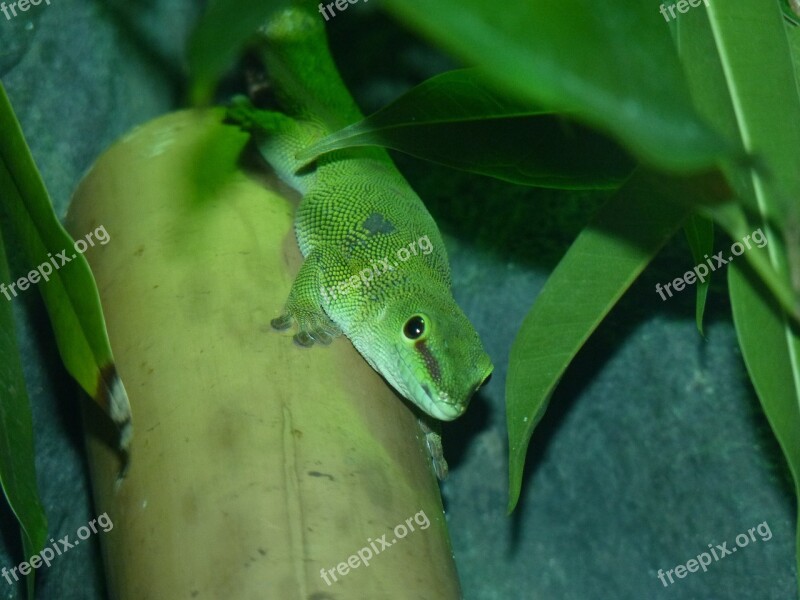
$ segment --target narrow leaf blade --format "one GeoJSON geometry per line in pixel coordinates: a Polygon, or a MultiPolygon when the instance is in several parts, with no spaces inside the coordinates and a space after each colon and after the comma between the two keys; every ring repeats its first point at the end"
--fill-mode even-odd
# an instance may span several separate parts
{"type": "MultiPolygon", "coordinates": [[[[765,415],[786,459],[795,486],[796,510],[800,515],[800,420],[800,338],[796,327],[789,326],[785,315],[753,271],[752,266],[740,262],[731,266],[728,277],[731,302],[736,331],[745,364],[765,415]]],[[[796,534],[796,548],[800,549],[800,528],[796,534]]],[[[796,557],[797,565],[800,570],[800,551],[796,557]]]]}
{"type": "MultiPolygon", "coordinates": [[[[37,490],[31,409],[27,393],[16,341],[11,303],[4,298],[0,298],[0,485],[7,501],[20,525],[23,542],[23,550],[26,559],[42,549],[47,538],[47,521],[37,490]]],[[[2,235],[0,235],[0,281],[9,281],[9,274],[2,235]]],[[[32,581],[35,574],[29,573],[28,578],[29,597],[32,597],[32,581]]]]}
{"type": "MultiPolygon", "coordinates": [[[[696,265],[704,263],[707,257],[713,253],[714,233],[713,221],[699,214],[693,214],[687,220],[684,226],[684,230],[696,265]]],[[[704,336],[703,325],[703,317],[712,274],[710,273],[703,280],[697,282],[696,301],[696,309],[695,314],[697,330],[704,336]]]]}
{"type": "MultiPolygon", "coordinates": [[[[31,154],[4,89],[0,82],[0,205],[14,238],[21,246],[26,260],[32,269],[25,277],[36,286],[42,296],[52,324],[60,354],[68,371],[111,417],[121,430],[121,447],[127,447],[131,433],[130,407],[126,391],[116,371],[95,282],[85,258],[57,219],[48,194],[31,154]],[[45,265],[49,265],[51,273],[44,277],[45,265]],[[63,265],[59,253],[68,260],[63,265]],[[39,278],[32,274],[39,269],[39,278]]],[[[12,287],[10,281],[8,286],[0,289],[7,299],[27,291],[12,287]]]]}
{"type": "Polygon", "coordinates": [[[618,187],[631,173],[635,162],[618,144],[590,129],[527,103],[514,100],[495,90],[475,68],[445,72],[427,80],[382,109],[362,120],[328,136],[298,154],[298,160],[308,161],[324,153],[349,147],[375,145],[389,148],[458,169],[494,177],[517,184],[556,188],[597,189],[618,187]]]}
{"type": "MultiPolygon", "coordinates": [[[[722,168],[737,197],[738,203],[711,208],[707,214],[736,241],[763,227],[772,247],[779,247],[786,232],[770,231],[764,224],[763,217],[774,226],[778,215],[796,210],[785,202],[786,191],[798,183],[778,183],[773,174],[793,175],[797,172],[786,161],[790,140],[797,127],[782,127],[790,106],[798,101],[791,99],[794,82],[785,80],[798,72],[785,66],[790,55],[778,57],[780,53],[771,43],[764,46],[775,52],[774,60],[763,59],[761,51],[756,55],[749,51],[756,32],[746,25],[751,15],[737,14],[744,6],[737,4],[732,18],[722,19],[726,38],[738,29],[739,39],[727,43],[734,48],[723,56],[710,19],[715,12],[692,12],[682,17],[678,29],[678,44],[684,61],[692,95],[700,112],[719,130],[723,132],[745,152],[747,148],[758,155],[758,164],[766,166],[770,174],[756,186],[756,178],[764,177],[753,169],[753,163],[723,163],[722,168]],[[748,110],[744,110],[744,103],[735,97],[746,89],[748,110]],[[763,103],[754,101],[767,86],[770,90],[763,103]],[[764,123],[769,114],[774,116],[775,124],[764,123]],[[732,74],[742,63],[745,73],[732,74]],[[776,156],[780,170],[775,168],[771,156],[776,156]],[[782,90],[773,97],[772,87],[782,90]],[[739,128],[745,125],[750,131],[746,133],[739,128]],[[774,78],[784,78],[780,85],[774,78]],[[773,101],[782,94],[782,101],[773,101]]],[[[748,252],[744,255],[789,315],[800,324],[800,302],[788,278],[782,275],[778,264],[767,253],[748,252]]],[[[756,35],[784,39],[781,20],[776,9],[771,19],[763,20],[771,12],[757,9],[758,16],[754,22],[762,22],[773,31],[756,35]]],[[[787,33],[791,36],[798,28],[789,27],[787,33]]]]}
{"type": "Polygon", "coordinates": [[[704,201],[696,197],[707,192],[717,193],[715,177],[680,180],[654,176],[640,171],[636,173],[601,212],[596,221],[581,233],[548,279],[522,326],[512,346],[506,390],[510,456],[510,486],[509,513],[519,499],[525,456],[533,431],[543,415],[550,396],[569,364],[591,334],[661,247],[677,230],[691,211],[691,203],[704,201]],[[689,199],[685,204],[675,199],[689,199]]]}
{"type": "MultiPolygon", "coordinates": [[[[800,215],[797,199],[800,195],[800,176],[796,167],[796,151],[800,144],[800,94],[792,38],[795,33],[785,20],[778,5],[757,0],[742,0],[724,11],[712,3],[708,12],[708,24],[717,48],[717,53],[732,102],[735,120],[727,126],[737,133],[743,147],[760,158],[760,168],[739,176],[738,184],[751,200],[747,217],[751,229],[762,228],[769,242],[763,249],[749,250],[750,265],[756,266],[755,257],[769,264],[774,277],[791,290],[796,317],[800,287],[800,250],[798,246],[800,215]]],[[[787,460],[795,485],[796,495],[800,490],[800,444],[797,434],[800,423],[800,339],[797,322],[790,321],[791,308],[780,307],[746,266],[737,263],[729,274],[730,293],[737,333],[747,368],[766,416],[787,460]]],[[[796,561],[800,567],[800,534],[798,530],[796,540],[796,561]]]]}

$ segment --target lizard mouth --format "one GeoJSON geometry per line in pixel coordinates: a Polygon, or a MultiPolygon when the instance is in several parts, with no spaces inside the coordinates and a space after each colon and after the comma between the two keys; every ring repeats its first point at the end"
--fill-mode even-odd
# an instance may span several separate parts
{"type": "Polygon", "coordinates": [[[432,392],[427,384],[420,384],[420,387],[427,399],[426,407],[426,412],[438,419],[444,421],[451,421],[462,415],[465,412],[470,400],[482,385],[490,378],[491,372],[473,387],[466,397],[464,402],[456,404],[450,402],[450,398],[448,392],[440,392],[437,397],[436,391],[432,392]]]}
{"type": "Polygon", "coordinates": [[[420,384],[420,388],[424,395],[426,400],[426,411],[432,416],[443,421],[451,421],[463,414],[466,407],[465,405],[459,405],[448,402],[449,396],[446,392],[438,393],[432,390],[425,384],[420,384]]]}
{"type": "Polygon", "coordinates": [[[395,385],[402,395],[427,414],[441,421],[451,421],[461,416],[466,410],[473,396],[491,377],[493,370],[491,363],[487,366],[481,379],[473,385],[468,393],[463,399],[453,398],[449,392],[436,390],[427,382],[420,381],[411,365],[400,355],[398,363],[399,370],[397,383],[405,383],[406,385],[395,385]]]}
{"type": "Polygon", "coordinates": [[[441,421],[451,421],[462,415],[466,408],[466,404],[452,404],[450,396],[447,392],[439,392],[433,389],[426,383],[419,382],[412,368],[401,358],[399,363],[401,372],[401,379],[411,383],[408,390],[407,398],[427,414],[441,421]]]}

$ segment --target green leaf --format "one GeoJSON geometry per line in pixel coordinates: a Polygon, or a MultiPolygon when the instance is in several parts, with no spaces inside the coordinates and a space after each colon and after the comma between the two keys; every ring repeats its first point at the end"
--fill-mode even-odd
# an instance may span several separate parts
{"type": "Polygon", "coordinates": [[[506,389],[510,458],[510,486],[509,513],[519,499],[525,457],[532,433],[544,413],[551,394],[568,366],[588,338],[665,242],[674,234],[691,211],[691,202],[703,202],[707,193],[716,194],[713,178],[671,179],[637,171],[600,213],[595,222],[582,231],[548,279],[522,326],[512,346],[506,389]],[[677,198],[687,202],[674,202],[677,198]]]}
{"type": "Polygon", "coordinates": [[[66,368],[86,392],[95,399],[121,429],[121,447],[127,447],[131,433],[130,408],[126,391],[116,372],[95,282],[85,258],[57,219],[45,186],[37,169],[4,89],[0,82],[0,206],[14,239],[22,247],[24,258],[32,271],[0,290],[8,299],[28,292],[31,288],[22,289],[17,282],[27,277],[30,286],[40,291],[51,320],[60,354],[66,368]],[[63,255],[68,261],[65,265],[59,255],[63,255]]]}
{"type": "MultiPolygon", "coordinates": [[[[784,46],[784,57],[775,56],[774,61],[752,59],[753,54],[749,49],[756,37],[772,36],[785,41],[777,9],[772,14],[771,34],[740,26],[741,39],[731,45],[733,51],[721,48],[709,17],[712,12],[694,11],[682,16],[679,25],[678,43],[693,97],[701,114],[744,151],[754,152],[757,156],[756,163],[726,162],[722,167],[739,203],[710,208],[707,213],[735,240],[740,240],[764,225],[763,217],[773,225],[782,221],[786,223],[786,215],[797,210],[786,197],[787,190],[797,185],[790,183],[783,191],[771,173],[779,172],[767,157],[767,153],[777,156],[782,174],[793,173],[795,168],[791,164],[791,138],[797,134],[797,124],[789,125],[787,107],[798,104],[792,76],[795,72],[790,55],[784,46]],[[732,62],[747,64],[746,74],[729,72],[733,67],[732,62]],[[761,125],[769,112],[775,117],[775,123],[761,125]],[[764,166],[759,167],[760,174],[753,172],[753,165],[767,165],[768,172],[764,180],[764,166]],[[760,179],[758,195],[753,182],[754,175],[760,179]],[[766,85],[772,91],[765,97],[761,92],[766,85]],[[777,83],[779,77],[785,81],[779,92],[777,83]],[[750,129],[747,133],[740,132],[740,125],[750,129]],[[764,201],[774,204],[768,211],[764,201]],[[730,64],[723,66],[722,57],[730,64]]],[[[747,251],[744,255],[777,299],[784,310],[800,323],[800,303],[787,278],[781,276],[767,254],[747,251]]],[[[778,243],[787,233],[765,229],[771,244],[778,243]]],[[[755,22],[760,22],[770,11],[762,12],[755,22]]],[[[775,52],[774,44],[770,43],[765,46],[775,52]]],[[[795,33],[796,28],[789,28],[788,34],[795,33]]],[[[738,4],[732,20],[741,8],[738,4]]]]}
{"type": "MultiPolygon", "coordinates": [[[[47,522],[37,489],[34,453],[32,418],[15,335],[11,303],[0,296],[0,484],[9,505],[20,525],[25,559],[41,551],[47,538],[47,522]]],[[[2,236],[0,234],[0,282],[8,282],[10,278],[2,236]]],[[[34,573],[28,575],[28,597],[32,600],[34,573]]]]}
{"type": "MultiPolygon", "coordinates": [[[[728,278],[734,322],[744,361],[766,417],[785,456],[795,485],[796,511],[800,514],[800,422],[800,340],[796,328],[789,327],[784,314],[748,264],[736,262],[729,270],[728,278]]],[[[800,552],[800,528],[796,536],[796,547],[800,552]]],[[[757,251],[767,253],[767,248],[757,251]]]]}
{"type": "Polygon", "coordinates": [[[794,26],[800,25],[800,1],[796,0],[779,0],[785,19],[794,26]]]}
{"type": "MultiPolygon", "coordinates": [[[[800,221],[797,199],[800,195],[800,175],[796,167],[796,152],[800,144],[800,100],[797,73],[780,8],[774,3],[770,6],[756,0],[740,0],[731,10],[721,11],[713,5],[709,10],[710,26],[719,49],[719,55],[736,111],[736,125],[746,149],[760,156],[765,167],[754,173],[747,190],[755,199],[756,214],[750,220],[752,226],[763,226],[769,243],[763,250],[747,252],[769,261],[774,272],[788,285],[797,274],[800,266],[797,243],[800,221]],[[748,48],[759,48],[755,57],[748,48]]],[[[743,273],[736,264],[729,274],[731,300],[737,332],[745,362],[764,411],[787,459],[797,492],[800,488],[800,445],[796,427],[800,424],[800,341],[797,327],[766,293],[750,273],[743,273]]],[[[797,563],[800,568],[800,531],[796,543],[797,563]]],[[[795,278],[794,292],[799,284],[795,278]]]]}
{"type": "Polygon", "coordinates": [[[746,0],[724,10],[716,4],[710,5],[708,12],[713,33],[734,104],[739,134],[746,151],[761,158],[767,167],[756,172],[756,200],[760,214],[774,226],[797,221],[799,212],[797,200],[800,196],[800,184],[796,164],[796,151],[800,144],[800,103],[795,69],[780,8],[774,2],[766,4],[757,0],[746,0]],[[764,94],[765,85],[769,90],[769,95],[764,94]],[[742,19],[755,19],[745,24],[742,19]],[[755,56],[751,48],[759,48],[755,56]]]}
{"type": "MultiPolygon", "coordinates": [[[[800,324],[800,307],[797,299],[787,279],[783,277],[772,263],[769,254],[747,251],[743,255],[778,301],[781,307],[791,318],[800,324]]],[[[750,235],[757,230],[763,229],[763,226],[748,220],[746,212],[737,204],[730,204],[723,207],[714,207],[710,213],[716,222],[735,240],[741,240],[750,235]]],[[[768,237],[768,244],[780,245],[781,241],[778,236],[770,235],[768,237]]]]}
{"type": "Polygon", "coordinates": [[[209,102],[218,79],[231,67],[257,29],[273,13],[292,4],[291,0],[213,0],[193,32],[189,42],[188,56],[190,72],[192,77],[191,96],[193,104],[204,104],[209,102]]]}
{"type": "MultiPolygon", "coordinates": [[[[684,230],[696,265],[703,263],[709,255],[713,254],[714,232],[713,221],[698,214],[693,214],[687,220],[684,226],[684,230]]],[[[704,336],[703,325],[703,318],[710,281],[712,274],[711,273],[702,281],[696,283],[696,325],[700,334],[704,336]]]]}
{"type": "Polygon", "coordinates": [[[787,27],[786,30],[787,37],[795,70],[795,78],[800,81],[800,27],[787,27]]]}
{"type": "Polygon", "coordinates": [[[357,146],[375,145],[390,148],[451,167],[492,177],[518,184],[544,187],[582,189],[615,188],[631,173],[635,163],[617,144],[592,130],[530,104],[514,100],[495,90],[474,68],[443,73],[424,82],[382,109],[362,120],[328,136],[298,154],[297,159],[305,162],[330,151],[357,146]]]}
{"type": "MultiPolygon", "coordinates": [[[[795,27],[786,24],[778,4],[751,0],[740,0],[722,10],[712,3],[707,13],[685,22],[681,37],[681,49],[687,63],[689,78],[701,108],[706,114],[714,114],[720,128],[758,158],[759,169],[748,170],[739,165],[727,166],[729,180],[744,201],[738,211],[714,211],[714,217],[738,238],[744,232],[763,227],[768,243],[763,249],[753,248],[745,254],[748,260],[734,263],[729,269],[729,286],[735,326],[745,364],[767,419],[784,453],[795,484],[795,493],[800,498],[800,347],[797,318],[797,275],[800,264],[798,253],[798,204],[800,177],[796,167],[796,151],[800,144],[800,99],[798,95],[797,34],[795,27]]],[[[800,568],[800,529],[796,539],[797,564],[800,568]]]]}
{"type": "Polygon", "coordinates": [[[560,113],[566,113],[612,134],[643,161],[664,169],[690,171],[711,167],[719,158],[731,152],[731,147],[698,116],[692,106],[667,26],[654,5],[636,0],[597,3],[590,0],[507,0],[499,10],[497,2],[486,0],[384,0],[391,11],[472,65],[477,66],[509,94],[560,113]]]}

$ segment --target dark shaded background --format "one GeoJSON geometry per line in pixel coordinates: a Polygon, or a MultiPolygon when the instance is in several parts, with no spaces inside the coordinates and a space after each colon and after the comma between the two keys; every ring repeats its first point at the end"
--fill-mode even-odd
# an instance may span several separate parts
{"type": "MultiPolygon", "coordinates": [[[[494,377],[462,419],[445,426],[445,448],[452,475],[442,487],[456,556],[467,600],[593,598],[796,599],[794,556],[794,499],[787,471],[746,376],[733,329],[724,282],[717,278],[709,298],[705,341],[694,326],[693,290],[663,303],[653,287],[680,275],[693,265],[682,236],[664,250],[593,337],[566,374],[531,445],[522,500],[515,515],[507,518],[507,446],[503,394],[510,346],[526,312],[561,254],[599,203],[598,196],[519,188],[398,156],[398,163],[439,221],[450,251],[456,296],[479,330],[496,366],[494,377]],[[735,536],[765,521],[773,534],[664,589],[655,572],[686,562],[712,544],[733,543],[735,536]]],[[[71,191],[95,159],[114,140],[134,126],[183,105],[184,43],[199,10],[196,2],[144,0],[128,3],[51,0],[8,22],[0,12],[0,73],[61,217],[65,213],[71,191]]],[[[63,537],[93,518],[76,391],[60,364],[39,295],[31,291],[13,302],[29,391],[34,407],[39,482],[53,537],[63,537]]],[[[364,110],[373,110],[424,78],[455,64],[380,14],[378,1],[354,5],[328,22],[336,59],[364,110]]],[[[47,600],[105,599],[97,536],[60,557],[39,575],[40,598],[47,600]]],[[[22,560],[18,534],[7,510],[1,512],[0,566],[12,567],[22,560]]],[[[23,598],[22,591],[0,579],[0,598],[23,598]]],[[[17,277],[30,268],[11,247],[12,268],[17,277]]],[[[719,239],[717,249],[726,249],[731,241],[719,239]]]]}

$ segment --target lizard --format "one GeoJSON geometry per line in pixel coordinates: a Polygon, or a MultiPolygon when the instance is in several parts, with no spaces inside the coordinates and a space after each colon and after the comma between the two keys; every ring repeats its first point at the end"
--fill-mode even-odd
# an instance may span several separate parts
{"type": "MultiPolygon", "coordinates": [[[[434,420],[449,421],[462,415],[473,395],[494,369],[472,324],[453,298],[448,257],[438,227],[425,206],[383,149],[373,147],[338,150],[319,157],[309,165],[295,159],[297,152],[342,127],[363,118],[338,73],[329,52],[323,24],[298,6],[280,11],[259,30],[259,53],[275,90],[279,111],[258,110],[247,100],[239,97],[228,110],[228,119],[251,132],[262,155],[281,179],[303,195],[294,219],[295,234],[304,261],[292,285],[283,314],[270,322],[276,330],[298,329],[293,338],[299,346],[328,345],[334,337],[344,334],[369,364],[402,396],[434,420]]],[[[436,424],[420,419],[436,475],[443,480],[447,472],[436,424]]]]}

